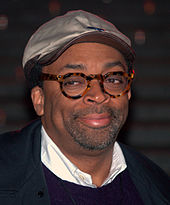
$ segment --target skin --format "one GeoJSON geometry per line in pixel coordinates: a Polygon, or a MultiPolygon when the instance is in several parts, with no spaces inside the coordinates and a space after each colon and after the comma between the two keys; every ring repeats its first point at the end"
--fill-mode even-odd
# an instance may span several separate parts
{"type": "MultiPolygon", "coordinates": [[[[97,80],[93,80],[91,83],[91,88],[82,98],[74,100],[68,98],[63,95],[60,89],[59,83],[54,81],[45,81],[43,85],[43,89],[37,86],[33,88],[31,94],[33,104],[37,115],[41,116],[42,123],[47,133],[65,155],[81,170],[91,175],[93,182],[96,186],[100,186],[108,175],[111,166],[113,149],[116,138],[127,117],[128,111],[128,102],[131,96],[130,90],[126,95],[116,98],[112,98],[107,94],[102,92],[97,80]]],[[[95,43],[81,43],[73,45],[69,48],[53,63],[43,68],[43,72],[54,74],[59,74],[63,75],[70,72],[81,72],[87,75],[92,74],[104,74],[113,71],[122,71],[127,70],[126,62],[122,54],[117,50],[112,47],[103,44],[95,43]],[[122,66],[113,64],[116,62],[121,62],[122,66]]]]}

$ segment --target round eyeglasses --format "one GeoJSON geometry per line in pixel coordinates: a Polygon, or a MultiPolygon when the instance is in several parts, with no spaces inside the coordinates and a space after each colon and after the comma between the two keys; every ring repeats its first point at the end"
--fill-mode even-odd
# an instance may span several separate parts
{"type": "Polygon", "coordinates": [[[46,73],[42,73],[40,79],[42,81],[48,80],[51,81],[55,81],[59,82],[61,90],[64,96],[69,97],[67,98],[77,99],[85,95],[91,87],[91,81],[95,79],[99,82],[101,89],[103,92],[109,94],[111,97],[116,98],[121,96],[125,94],[129,91],[132,81],[134,77],[134,70],[131,71],[133,72],[128,73],[120,71],[110,72],[107,73],[103,75],[102,74],[98,74],[94,75],[92,74],[88,76],[82,73],[70,73],[63,75],[57,75],[46,73]]]}

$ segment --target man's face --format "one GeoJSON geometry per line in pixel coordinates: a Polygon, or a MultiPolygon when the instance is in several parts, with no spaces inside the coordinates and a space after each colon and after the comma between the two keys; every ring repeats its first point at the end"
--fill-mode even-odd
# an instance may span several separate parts
{"type": "MultiPolygon", "coordinates": [[[[36,110],[37,114],[41,116],[43,125],[46,131],[51,138],[65,153],[67,149],[72,149],[72,151],[79,148],[82,150],[104,150],[113,145],[120,130],[126,119],[128,111],[128,101],[130,97],[130,92],[123,96],[116,98],[111,98],[107,93],[103,93],[97,80],[91,80],[91,89],[82,97],[78,99],[71,99],[64,96],[61,91],[59,83],[55,81],[44,81],[43,89],[36,87],[32,89],[32,98],[35,110],[36,110]]],[[[115,71],[127,71],[127,66],[124,58],[120,52],[109,46],[97,43],[80,43],[74,45],[69,48],[52,64],[43,68],[43,72],[53,74],[59,74],[64,75],[68,73],[83,73],[87,75],[94,74],[104,74],[115,71]],[[121,62],[117,66],[116,62],[121,62]]]]}

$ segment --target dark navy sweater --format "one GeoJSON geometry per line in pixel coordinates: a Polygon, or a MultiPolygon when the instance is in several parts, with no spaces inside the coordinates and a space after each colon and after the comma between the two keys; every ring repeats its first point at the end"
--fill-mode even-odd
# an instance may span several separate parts
{"type": "Polygon", "coordinates": [[[127,169],[117,176],[110,184],[97,188],[86,187],[81,185],[77,185],[77,184],[62,180],[54,175],[50,170],[43,165],[43,169],[45,174],[46,182],[47,182],[48,190],[51,202],[51,205],[87,205],[143,205],[142,201],[138,193],[136,188],[131,179],[127,170],[127,169]]]}

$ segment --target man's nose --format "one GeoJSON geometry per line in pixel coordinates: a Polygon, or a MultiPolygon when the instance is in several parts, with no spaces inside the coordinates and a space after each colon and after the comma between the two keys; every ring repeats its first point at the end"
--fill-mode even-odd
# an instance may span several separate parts
{"type": "Polygon", "coordinates": [[[109,102],[110,98],[109,94],[103,92],[103,91],[98,80],[94,80],[90,82],[90,88],[85,95],[84,94],[83,100],[85,104],[98,104],[105,103],[109,102]]]}

